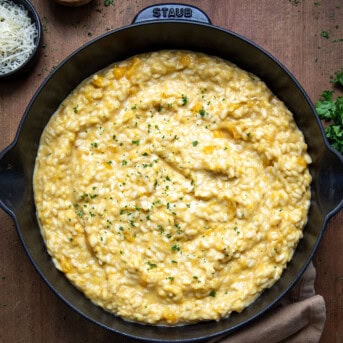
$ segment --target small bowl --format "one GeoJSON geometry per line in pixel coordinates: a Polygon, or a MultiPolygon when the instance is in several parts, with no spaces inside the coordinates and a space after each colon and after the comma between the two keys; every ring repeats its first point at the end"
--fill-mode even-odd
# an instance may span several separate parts
{"type": "Polygon", "coordinates": [[[42,31],[41,22],[38,13],[30,1],[26,0],[12,0],[12,2],[18,5],[22,6],[28,11],[28,15],[31,19],[31,22],[35,24],[37,29],[37,35],[35,39],[35,46],[32,52],[25,62],[16,69],[4,74],[0,74],[0,81],[5,80],[18,78],[22,76],[28,72],[34,65],[37,59],[38,55],[39,48],[41,44],[42,38],[42,31]]]}

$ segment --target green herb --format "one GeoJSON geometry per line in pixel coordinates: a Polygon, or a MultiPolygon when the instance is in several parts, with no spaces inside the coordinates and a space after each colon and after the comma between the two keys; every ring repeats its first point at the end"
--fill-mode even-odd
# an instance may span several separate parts
{"type": "Polygon", "coordinates": [[[139,145],[140,141],[141,140],[132,140],[132,144],[139,145]]]}
{"type": "Polygon", "coordinates": [[[96,142],[92,142],[91,145],[93,148],[97,148],[98,147],[98,143],[96,142]]]}
{"type": "Polygon", "coordinates": [[[188,97],[187,96],[182,94],[182,106],[185,106],[188,102],[188,97]]]}
{"type": "Polygon", "coordinates": [[[341,71],[336,73],[335,76],[335,78],[333,80],[334,83],[337,83],[341,85],[342,87],[343,85],[343,67],[341,71]]]}
{"type": "Polygon", "coordinates": [[[104,0],[104,5],[107,7],[114,4],[114,0],[104,0]]]}
{"type": "Polygon", "coordinates": [[[81,210],[80,210],[76,212],[77,215],[82,218],[84,214],[85,213],[81,210]]]}
{"type": "Polygon", "coordinates": [[[216,296],[216,292],[217,291],[213,290],[209,293],[209,296],[214,297],[216,296]]]}
{"type": "Polygon", "coordinates": [[[149,265],[150,269],[155,268],[157,268],[157,264],[153,263],[152,264],[149,260],[147,263],[149,265]]]}
{"type": "Polygon", "coordinates": [[[237,226],[236,227],[235,225],[234,230],[237,234],[240,234],[240,232],[237,226]]]}
{"type": "Polygon", "coordinates": [[[194,147],[198,145],[198,141],[193,141],[192,144],[194,147]]]}
{"type": "Polygon", "coordinates": [[[137,105],[135,103],[135,105],[130,108],[134,110],[137,109],[137,105]]]}
{"type": "Polygon", "coordinates": [[[74,112],[74,113],[78,113],[78,105],[73,108],[74,112]]]}
{"type": "Polygon", "coordinates": [[[172,282],[173,280],[174,282],[174,277],[169,276],[169,277],[166,278],[172,282]]]}
{"type": "Polygon", "coordinates": [[[290,3],[295,6],[298,6],[301,2],[301,0],[289,0],[289,4],[290,3]]]}
{"type": "Polygon", "coordinates": [[[174,245],[170,248],[174,251],[180,251],[180,246],[176,244],[174,245]]]}
{"type": "Polygon", "coordinates": [[[321,37],[326,38],[324,39],[329,39],[329,33],[326,31],[322,31],[321,33],[321,37]]]}
{"type": "MultiPolygon", "coordinates": [[[[317,101],[315,106],[320,119],[324,120],[329,122],[329,124],[325,129],[326,136],[330,144],[338,151],[343,155],[343,96],[338,96],[334,101],[333,96],[333,91],[326,90],[322,93],[320,101],[317,101]]],[[[335,82],[342,85],[343,77],[343,71],[336,74],[335,82]]]]}
{"type": "Polygon", "coordinates": [[[122,160],[121,165],[122,163],[122,166],[128,165],[126,164],[128,163],[127,160],[122,160]]]}
{"type": "Polygon", "coordinates": [[[205,108],[203,108],[199,110],[199,113],[201,117],[204,117],[206,113],[207,112],[203,109],[205,108]]]}

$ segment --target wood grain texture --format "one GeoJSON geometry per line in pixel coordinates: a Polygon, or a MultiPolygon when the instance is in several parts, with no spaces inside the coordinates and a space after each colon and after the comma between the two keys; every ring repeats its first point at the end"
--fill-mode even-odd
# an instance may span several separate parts
{"type": "MultiPolygon", "coordinates": [[[[343,42],[332,42],[343,37],[343,0],[337,0],[279,0],[275,1],[265,0],[187,0],[177,2],[192,4],[201,8],[208,14],[214,24],[236,32],[254,41],[278,58],[298,79],[313,101],[316,101],[323,90],[332,88],[328,78],[343,66],[343,42]],[[322,30],[329,32],[329,40],[321,37],[322,30]]],[[[40,278],[29,261],[20,243],[13,223],[8,215],[0,211],[1,238],[0,243],[0,342],[48,342],[52,343],[105,342],[130,342],[112,334],[89,322],[72,311],[54,295],[40,278]]],[[[86,6],[75,8],[66,8],[49,1],[31,0],[41,17],[44,30],[43,35],[44,46],[38,63],[32,72],[22,81],[0,82],[0,150],[4,148],[13,140],[22,115],[31,98],[41,83],[52,69],[79,46],[105,32],[129,24],[139,10],[151,4],[169,2],[165,1],[135,0],[114,0],[112,5],[106,7],[103,0],[94,0],[86,6]]],[[[317,270],[316,290],[325,297],[327,308],[327,320],[321,343],[337,343],[342,341],[343,333],[343,262],[342,254],[343,240],[343,211],[330,221],[314,259],[317,270]]]]}

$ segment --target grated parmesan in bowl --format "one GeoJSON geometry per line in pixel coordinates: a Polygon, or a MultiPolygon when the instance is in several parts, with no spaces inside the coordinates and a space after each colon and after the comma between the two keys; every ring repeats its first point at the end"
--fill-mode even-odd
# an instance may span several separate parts
{"type": "Polygon", "coordinates": [[[27,1],[22,1],[0,0],[0,78],[11,76],[23,69],[34,56],[39,44],[40,38],[40,23],[38,15],[32,5],[27,1]]]}

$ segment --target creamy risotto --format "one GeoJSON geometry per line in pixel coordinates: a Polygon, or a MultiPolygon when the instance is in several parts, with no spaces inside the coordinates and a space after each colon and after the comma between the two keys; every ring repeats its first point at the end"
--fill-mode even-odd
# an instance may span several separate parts
{"type": "Polygon", "coordinates": [[[206,320],[219,320],[234,311],[240,312],[279,279],[302,234],[309,206],[311,178],[307,166],[310,162],[303,136],[285,105],[277,99],[260,79],[223,60],[202,54],[182,51],[162,51],[137,56],[109,67],[87,79],[66,98],[48,123],[41,138],[34,174],[34,188],[37,214],[46,246],[56,266],[79,289],[96,304],[125,319],[154,324],[175,324],[206,320]]]}

